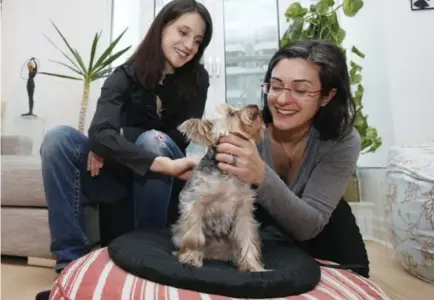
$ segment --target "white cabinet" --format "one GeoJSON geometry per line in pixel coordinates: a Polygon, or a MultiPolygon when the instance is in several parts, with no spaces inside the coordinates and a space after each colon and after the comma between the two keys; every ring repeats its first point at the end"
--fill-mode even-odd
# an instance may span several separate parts
{"type": "MultiPolygon", "coordinates": [[[[279,47],[279,16],[283,16],[283,12],[279,12],[278,1],[268,0],[198,0],[207,7],[212,17],[213,25],[213,36],[210,44],[204,54],[203,62],[210,75],[210,85],[205,113],[205,117],[212,116],[216,105],[226,102],[237,107],[247,104],[257,104],[262,107],[261,91],[260,86],[263,80],[270,58],[279,47]]],[[[113,36],[129,23],[129,30],[133,30],[128,36],[128,42],[136,46],[144,36],[153,18],[160,10],[166,4],[172,0],[113,0],[115,3],[113,17],[113,36]],[[154,13],[152,17],[150,11],[154,13]]]]}

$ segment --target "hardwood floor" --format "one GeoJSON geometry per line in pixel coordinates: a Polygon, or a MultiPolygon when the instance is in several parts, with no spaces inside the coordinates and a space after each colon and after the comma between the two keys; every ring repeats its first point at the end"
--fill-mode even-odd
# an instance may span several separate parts
{"type": "MultiPolygon", "coordinates": [[[[434,285],[422,281],[410,275],[402,269],[398,262],[392,260],[392,250],[388,248],[368,241],[367,245],[371,264],[371,279],[381,287],[390,298],[394,300],[433,299],[434,291],[434,285]]],[[[10,300],[34,300],[36,293],[42,289],[50,286],[55,278],[55,274],[53,270],[49,268],[28,266],[25,260],[20,260],[8,258],[2,261],[1,268],[1,299],[10,300]]]]}
{"type": "Polygon", "coordinates": [[[29,266],[26,259],[12,259],[8,257],[4,260],[2,256],[1,271],[1,299],[10,300],[34,300],[37,293],[41,290],[50,287],[56,276],[53,268],[29,266]]]}
{"type": "Polygon", "coordinates": [[[391,299],[396,300],[414,300],[418,299],[423,300],[434,299],[434,284],[430,284],[412,276],[403,269],[398,261],[393,259],[393,253],[392,249],[382,246],[378,244],[369,242],[367,245],[369,257],[371,264],[371,279],[380,286],[391,299]]]}

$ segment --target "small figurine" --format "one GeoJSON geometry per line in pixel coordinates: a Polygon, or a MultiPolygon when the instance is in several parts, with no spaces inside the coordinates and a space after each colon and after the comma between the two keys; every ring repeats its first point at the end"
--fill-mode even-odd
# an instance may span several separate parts
{"type": "Polygon", "coordinates": [[[28,72],[27,86],[26,84],[27,89],[29,104],[29,112],[27,113],[22,114],[21,116],[32,116],[37,117],[33,112],[34,102],[34,98],[33,98],[35,87],[34,79],[37,73],[38,69],[38,65],[35,58],[33,57],[29,59],[27,63],[28,72]]]}

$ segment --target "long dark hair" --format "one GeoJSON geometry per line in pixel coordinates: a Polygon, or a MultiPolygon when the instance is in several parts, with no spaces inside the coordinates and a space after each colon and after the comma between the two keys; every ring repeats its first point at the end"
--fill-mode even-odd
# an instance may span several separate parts
{"type": "MultiPolygon", "coordinates": [[[[352,129],[355,118],[355,103],[351,93],[350,80],[345,56],[343,52],[340,48],[328,41],[322,40],[306,40],[297,42],[281,48],[274,54],[269,64],[265,77],[265,82],[269,82],[273,68],[282,59],[302,58],[319,66],[319,77],[321,84],[321,96],[328,95],[332,89],[336,89],[336,94],[326,106],[320,108],[313,120],[313,127],[319,132],[321,140],[337,139],[352,129]]],[[[268,107],[266,95],[263,95],[264,107],[263,111],[264,117],[264,121],[268,123],[272,122],[272,116],[268,107]]]]}
{"type": "Polygon", "coordinates": [[[213,27],[211,17],[208,11],[202,4],[192,0],[173,0],[163,7],[155,18],[148,31],[145,37],[138,47],[134,54],[128,59],[127,63],[131,65],[134,69],[139,81],[144,88],[151,89],[155,87],[162,77],[165,65],[165,57],[161,46],[162,38],[162,32],[167,25],[185,13],[196,12],[200,14],[205,23],[206,27],[203,39],[199,46],[197,53],[190,61],[180,68],[175,70],[175,74],[181,74],[177,78],[176,83],[181,89],[180,93],[185,95],[189,93],[197,90],[198,81],[201,79],[197,77],[200,61],[206,48],[209,44],[212,36],[213,27]]]}

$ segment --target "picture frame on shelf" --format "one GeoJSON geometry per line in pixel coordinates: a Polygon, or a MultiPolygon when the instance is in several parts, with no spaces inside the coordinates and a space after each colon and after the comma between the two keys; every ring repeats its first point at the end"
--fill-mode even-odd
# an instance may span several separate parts
{"type": "Polygon", "coordinates": [[[412,12],[413,11],[422,11],[427,10],[434,9],[434,0],[410,0],[410,4],[412,12]]]}

